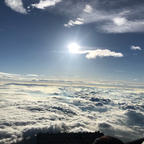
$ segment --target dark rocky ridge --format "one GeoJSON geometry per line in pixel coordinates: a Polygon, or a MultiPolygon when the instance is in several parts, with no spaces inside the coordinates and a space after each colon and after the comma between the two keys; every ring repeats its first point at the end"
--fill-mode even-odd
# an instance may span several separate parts
{"type": "MultiPolygon", "coordinates": [[[[104,136],[104,134],[98,131],[99,132],[89,132],[71,133],[40,133],[34,136],[24,138],[23,140],[17,143],[12,143],[14,144],[116,144],[115,143],[115,141],[113,141],[114,143],[112,143],[112,139],[113,140],[115,140],[119,141],[118,139],[112,137],[106,136],[104,136]],[[98,141],[96,140],[97,138],[99,139],[98,141]]],[[[144,138],[141,139],[126,143],[125,144],[142,144],[143,141],[144,143],[144,138]]],[[[121,142],[122,143],[124,144],[125,143],[121,142]]]]}

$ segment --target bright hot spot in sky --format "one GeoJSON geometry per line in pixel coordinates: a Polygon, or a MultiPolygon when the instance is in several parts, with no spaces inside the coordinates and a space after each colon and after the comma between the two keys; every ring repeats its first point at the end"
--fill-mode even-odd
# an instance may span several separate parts
{"type": "Polygon", "coordinates": [[[78,53],[80,49],[80,47],[77,43],[73,42],[69,44],[68,47],[70,53],[78,53]]]}

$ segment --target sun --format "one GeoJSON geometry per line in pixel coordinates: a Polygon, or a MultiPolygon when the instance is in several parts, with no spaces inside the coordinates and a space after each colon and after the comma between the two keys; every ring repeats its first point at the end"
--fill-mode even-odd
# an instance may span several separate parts
{"type": "Polygon", "coordinates": [[[76,43],[72,42],[74,43],[70,43],[68,46],[69,52],[72,53],[78,53],[80,49],[80,46],[76,43]]]}

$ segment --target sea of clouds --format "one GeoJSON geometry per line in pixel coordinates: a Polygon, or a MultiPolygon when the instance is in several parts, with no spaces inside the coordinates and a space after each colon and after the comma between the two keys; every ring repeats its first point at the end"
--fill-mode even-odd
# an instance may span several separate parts
{"type": "Polygon", "coordinates": [[[104,86],[92,85],[56,84],[58,83],[47,84],[46,82],[42,83],[37,82],[33,81],[29,82],[15,82],[5,81],[0,83],[0,144],[8,144],[11,142],[15,142],[22,139],[24,137],[29,137],[35,135],[40,132],[85,132],[89,132],[100,131],[107,135],[112,135],[127,141],[135,139],[140,138],[144,135],[144,92],[143,88],[139,88],[119,86],[104,86]]]}

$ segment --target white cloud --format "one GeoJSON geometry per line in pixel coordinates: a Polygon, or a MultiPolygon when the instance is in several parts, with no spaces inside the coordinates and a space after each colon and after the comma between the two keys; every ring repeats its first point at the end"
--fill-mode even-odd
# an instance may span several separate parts
{"type": "Polygon", "coordinates": [[[89,59],[94,59],[98,57],[123,57],[124,55],[122,53],[116,52],[106,49],[98,49],[94,50],[80,50],[75,53],[76,55],[76,53],[79,54],[86,54],[86,58],[89,59]]]}
{"type": "MultiPolygon", "coordinates": [[[[126,15],[130,12],[127,10],[120,12],[114,13],[116,12],[112,13],[111,11],[111,13],[103,11],[97,10],[93,10],[92,12],[88,14],[84,12],[83,12],[77,16],[80,17],[78,18],[83,20],[83,24],[82,22],[81,25],[84,24],[92,23],[96,23],[97,25],[97,23],[102,22],[100,23],[102,24],[97,27],[100,28],[104,25],[108,23],[110,23],[113,27],[113,25],[120,26],[124,25],[127,22],[127,18],[126,20],[125,15],[126,15]]],[[[74,23],[71,25],[70,21],[74,21],[73,22],[77,20],[77,18],[74,20],[69,20],[69,22],[64,26],[69,26],[69,27],[77,25],[74,23]]]]}
{"type": "Polygon", "coordinates": [[[82,23],[80,23],[80,25],[85,24],[97,22],[105,20],[110,19],[109,16],[112,17],[109,15],[110,16],[103,15],[98,11],[91,13],[88,15],[84,12],[85,13],[80,14],[79,17],[74,20],[69,20],[67,24],[63,25],[69,27],[71,27],[76,25],[78,25],[74,22],[77,21],[77,19],[82,19],[82,23]]]}
{"type": "Polygon", "coordinates": [[[86,53],[86,58],[89,59],[95,59],[97,57],[111,57],[109,56],[114,57],[123,57],[123,54],[122,53],[118,53],[113,51],[111,51],[107,49],[102,50],[100,49],[96,49],[98,50],[94,50],[88,51],[87,55],[86,53]]]}
{"type": "Polygon", "coordinates": [[[93,9],[91,5],[87,4],[86,5],[83,11],[87,13],[92,13],[93,9]]]}
{"type": "Polygon", "coordinates": [[[144,128],[143,122],[144,120],[144,107],[143,109],[144,102],[143,93],[137,93],[140,89],[133,88],[119,87],[115,88],[111,87],[107,88],[108,87],[102,88],[101,84],[100,87],[84,86],[73,86],[65,85],[67,86],[50,85],[44,86],[37,82],[31,82],[35,84],[30,86],[29,87],[30,82],[24,82],[20,85],[14,84],[12,85],[8,82],[1,82],[0,87],[0,95],[1,99],[0,104],[0,134],[1,136],[0,143],[7,144],[15,142],[23,136],[31,138],[30,137],[40,132],[46,133],[47,132],[59,132],[68,131],[66,132],[90,131],[92,132],[100,130],[104,131],[106,135],[111,135],[127,139],[127,141],[141,137],[143,137],[142,133],[144,128]],[[35,88],[38,87],[38,90],[35,88]],[[38,91],[41,90],[41,93],[38,91]]]}
{"type": "Polygon", "coordinates": [[[66,27],[70,27],[76,25],[80,25],[84,24],[84,20],[81,18],[77,18],[75,21],[71,20],[66,24],[63,25],[66,27]]]}
{"type": "MultiPolygon", "coordinates": [[[[95,2],[91,2],[90,5],[88,3],[85,7],[81,12],[73,12],[72,16],[76,16],[82,19],[83,19],[83,23],[80,24],[82,25],[84,24],[95,23],[97,30],[102,32],[111,33],[119,33],[138,32],[144,32],[144,28],[143,5],[142,7],[143,3],[140,5],[140,4],[133,7],[123,7],[125,8],[120,7],[115,9],[113,9],[112,5],[118,6],[119,4],[119,2],[113,1],[108,1],[106,2],[106,6],[101,6],[101,1],[97,1],[95,2]],[[105,9],[107,8],[110,7],[110,9],[109,10],[105,9]],[[91,6],[92,4],[93,8],[91,10],[91,6]]],[[[65,26],[69,26],[69,27],[77,25],[74,22],[72,25],[68,25],[71,20],[74,21],[76,20],[76,17],[75,20],[73,18],[73,20],[71,19],[65,26]]],[[[122,1],[122,3],[128,2],[126,1],[122,1]]]]}
{"type": "Polygon", "coordinates": [[[133,50],[142,50],[140,46],[136,46],[132,45],[131,48],[133,50]]]}
{"type": "Polygon", "coordinates": [[[121,33],[136,32],[144,32],[144,20],[142,19],[143,20],[132,21],[128,20],[121,23],[123,24],[119,25],[114,23],[109,22],[105,23],[101,26],[99,28],[103,31],[109,33],[121,33]]]}
{"type": "MultiPolygon", "coordinates": [[[[68,22],[63,26],[69,27],[77,25],[89,24],[90,23],[95,23],[96,26],[98,30],[103,32],[110,33],[117,33],[138,32],[144,32],[144,22],[143,11],[144,13],[143,7],[143,3],[138,3],[138,5],[134,5],[132,4],[135,4],[133,2],[128,5],[127,1],[121,0],[118,2],[113,0],[109,1],[106,1],[102,2],[98,0],[89,2],[89,3],[85,5],[85,3],[78,2],[74,2],[71,0],[69,1],[64,1],[60,7],[58,7],[56,11],[60,12],[69,17],[69,18],[68,22]],[[124,6],[118,6],[120,2],[124,6]],[[127,7],[125,7],[124,3],[126,3],[127,7]],[[133,7],[130,7],[131,4],[133,7]],[[115,10],[114,6],[116,6],[115,10]]],[[[22,0],[5,0],[6,5],[12,9],[13,10],[20,13],[25,14],[31,11],[31,7],[34,7],[42,10],[46,8],[51,6],[55,6],[58,3],[63,1],[61,0],[41,0],[37,3],[29,4],[26,9],[23,5],[24,5],[22,0]]]]}
{"type": "Polygon", "coordinates": [[[5,0],[6,5],[12,9],[13,10],[20,13],[25,14],[27,13],[26,9],[23,7],[23,3],[22,0],[5,0]]]}
{"type": "Polygon", "coordinates": [[[33,7],[40,9],[44,9],[51,6],[54,6],[58,3],[62,1],[63,0],[40,0],[40,2],[36,4],[32,4],[33,7]]]}
{"type": "Polygon", "coordinates": [[[113,19],[113,21],[116,25],[120,26],[125,24],[127,21],[127,19],[122,17],[117,17],[113,19]]]}

